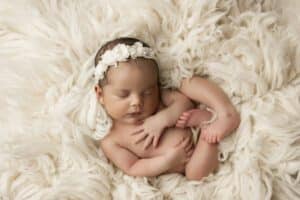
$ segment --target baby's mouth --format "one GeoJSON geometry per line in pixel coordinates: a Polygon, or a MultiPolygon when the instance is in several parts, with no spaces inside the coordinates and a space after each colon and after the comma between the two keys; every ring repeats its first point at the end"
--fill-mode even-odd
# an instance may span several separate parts
{"type": "Polygon", "coordinates": [[[132,113],[126,114],[130,117],[138,117],[143,113],[141,112],[133,112],[135,113],[132,113]]]}
{"type": "Polygon", "coordinates": [[[129,119],[134,120],[136,124],[141,124],[143,123],[145,118],[144,117],[143,112],[136,112],[134,113],[130,113],[126,115],[129,119]]]}

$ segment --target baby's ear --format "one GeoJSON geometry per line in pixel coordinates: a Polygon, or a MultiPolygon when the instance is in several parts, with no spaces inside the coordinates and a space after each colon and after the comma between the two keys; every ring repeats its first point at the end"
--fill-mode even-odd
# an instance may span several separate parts
{"type": "Polygon", "coordinates": [[[94,89],[95,89],[96,94],[97,98],[102,105],[103,103],[103,92],[102,88],[98,85],[96,85],[94,89]]]}

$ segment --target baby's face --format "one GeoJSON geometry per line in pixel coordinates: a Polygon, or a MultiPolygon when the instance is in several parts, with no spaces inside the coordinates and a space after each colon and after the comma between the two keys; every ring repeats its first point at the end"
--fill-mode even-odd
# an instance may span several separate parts
{"type": "Polygon", "coordinates": [[[101,88],[96,89],[100,103],[103,105],[106,111],[114,121],[129,124],[139,124],[146,118],[156,112],[158,108],[160,99],[159,95],[158,76],[157,68],[154,62],[148,59],[136,59],[125,62],[120,62],[117,67],[110,68],[107,74],[107,83],[101,88]]]}

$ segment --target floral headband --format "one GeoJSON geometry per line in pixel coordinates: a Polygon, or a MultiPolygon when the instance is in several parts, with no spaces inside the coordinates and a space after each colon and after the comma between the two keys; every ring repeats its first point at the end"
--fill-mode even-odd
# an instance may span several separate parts
{"type": "Polygon", "coordinates": [[[140,42],[135,42],[134,44],[129,46],[130,45],[120,44],[116,45],[113,49],[106,51],[101,57],[101,59],[97,65],[94,72],[94,75],[97,82],[105,77],[104,76],[104,75],[110,65],[116,67],[118,62],[125,61],[127,61],[130,57],[131,59],[135,59],[138,57],[148,58],[151,59],[155,59],[155,55],[154,50],[148,47],[144,47],[142,43],[140,42]]]}

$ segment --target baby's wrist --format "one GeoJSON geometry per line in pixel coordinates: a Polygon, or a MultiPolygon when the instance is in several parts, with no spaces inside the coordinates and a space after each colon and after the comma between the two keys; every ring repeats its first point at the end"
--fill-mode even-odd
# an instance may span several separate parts
{"type": "Polygon", "coordinates": [[[155,123],[157,127],[161,127],[161,130],[165,129],[165,128],[169,126],[167,126],[168,124],[168,118],[164,117],[164,115],[156,115],[155,118],[156,123],[155,123]]]}
{"type": "Polygon", "coordinates": [[[163,128],[172,127],[175,123],[173,118],[171,114],[170,116],[170,113],[165,112],[162,116],[161,114],[160,122],[163,123],[163,128]]]}

